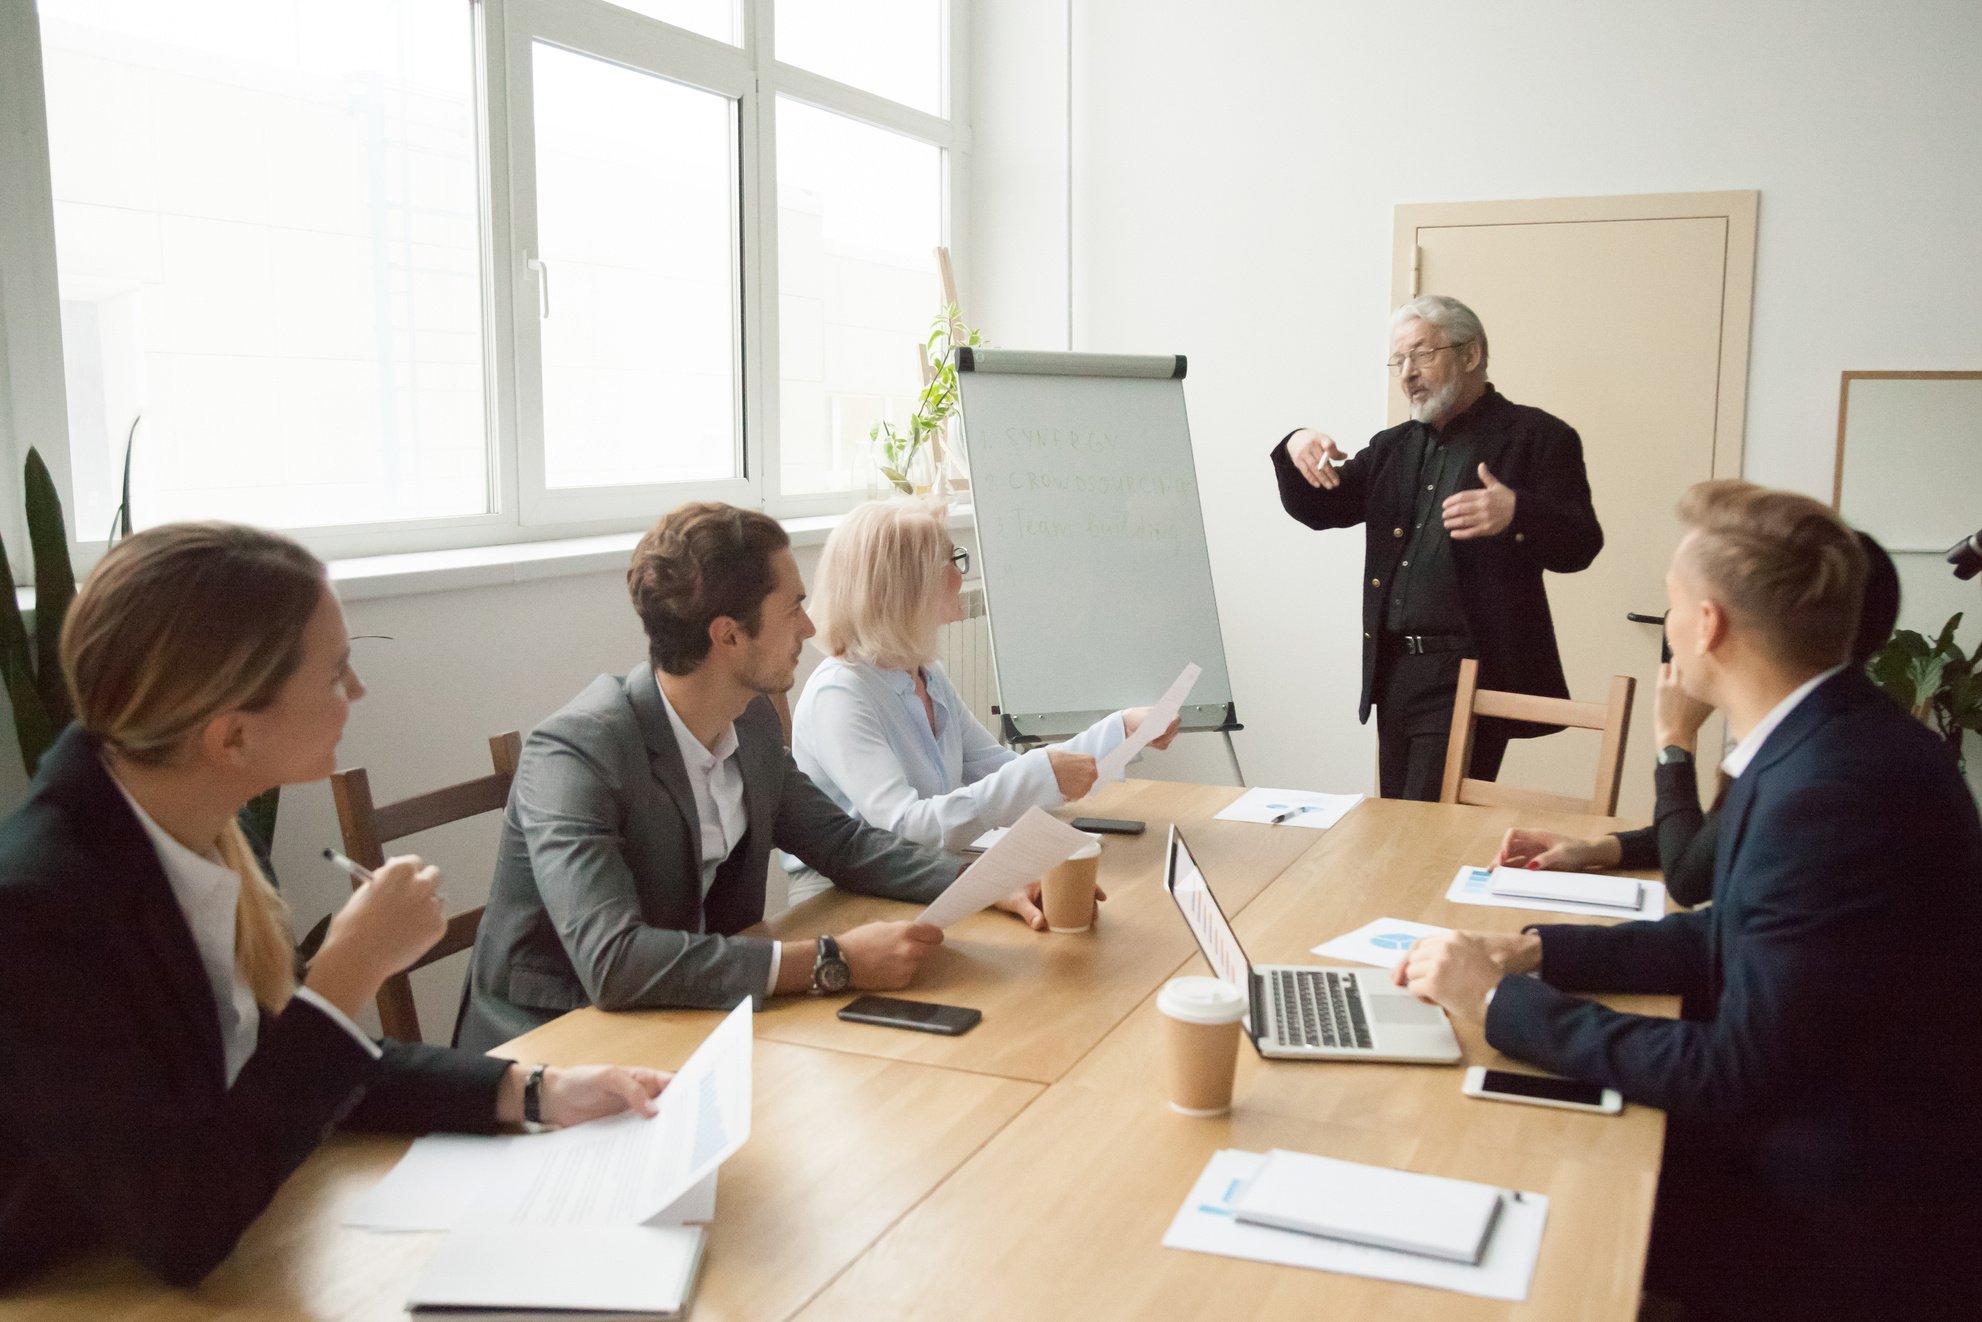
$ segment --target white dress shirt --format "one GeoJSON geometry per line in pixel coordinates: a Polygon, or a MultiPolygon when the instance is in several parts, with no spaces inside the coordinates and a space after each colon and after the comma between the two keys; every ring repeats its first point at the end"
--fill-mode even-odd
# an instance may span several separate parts
{"type": "MultiPolygon", "coordinates": [[[[909,672],[880,668],[847,658],[828,658],[813,671],[793,713],[793,754],[799,768],[842,809],[909,840],[958,853],[987,829],[1013,824],[1031,807],[1054,808],[1064,803],[1045,748],[1019,754],[1001,745],[964,704],[939,663],[932,662],[921,672],[935,715],[935,730],[909,672]]],[[[1057,748],[1100,758],[1125,738],[1122,714],[1114,713],[1057,748]]],[[[825,889],[831,883],[796,860],[787,860],[793,903],[825,889]]]]}
{"type": "MultiPolygon", "coordinates": [[[[680,718],[657,679],[656,686],[670,722],[685,768],[695,803],[700,836],[700,890],[704,901],[712,888],[719,869],[743,837],[748,826],[742,775],[737,757],[738,741],[733,722],[726,724],[713,749],[704,746],[680,718]]],[[[767,995],[776,991],[782,943],[774,941],[767,995]]]]}
{"type": "MultiPolygon", "coordinates": [[[[215,857],[204,856],[186,847],[158,825],[112,774],[112,778],[150,840],[179,907],[189,927],[218,1012],[227,1083],[230,1087],[257,1046],[261,1011],[250,988],[240,976],[235,961],[236,918],[242,877],[215,857]]],[[[309,988],[300,986],[294,993],[346,1030],[375,1060],[381,1053],[379,1047],[343,1012],[309,988]]]]}
{"type": "Polygon", "coordinates": [[[1846,668],[1840,664],[1817,674],[1786,696],[1748,732],[1722,761],[1721,768],[1730,778],[1738,778],[1752,762],[1768,738],[1800,703],[1821,684],[1846,668]]]}

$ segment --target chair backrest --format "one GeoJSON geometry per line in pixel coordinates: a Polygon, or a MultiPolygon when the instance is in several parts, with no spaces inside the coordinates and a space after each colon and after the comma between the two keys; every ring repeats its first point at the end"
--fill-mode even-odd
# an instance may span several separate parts
{"type": "Polygon", "coordinates": [[[1593,703],[1478,688],[1478,660],[1468,658],[1461,663],[1440,802],[1605,815],[1615,814],[1635,684],[1633,676],[1614,676],[1607,703],[1593,703]],[[1603,733],[1593,791],[1588,799],[1511,787],[1467,776],[1476,724],[1481,716],[1597,730],[1603,733]]]}
{"type": "MultiPolygon", "coordinates": [[[[384,805],[374,805],[367,772],[361,767],[337,772],[330,778],[346,855],[373,870],[385,864],[385,844],[435,827],[504,808],[520,757],[521,737],[517,731],[491,736],[489,746],[494,769],[491,774],[384,805]]],[[[484,910],[479,906],[450,916],[443,936],[409,969],[386,980],[376,997],[382,1029],[388,1037],[407,1042],[422,1041],[412,990],[406,973],[473,946],[484,910]]]]}

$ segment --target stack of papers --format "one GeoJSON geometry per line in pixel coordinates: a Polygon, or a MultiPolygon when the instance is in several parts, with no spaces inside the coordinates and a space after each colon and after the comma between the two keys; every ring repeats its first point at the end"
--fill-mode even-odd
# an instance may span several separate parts
{"type": "Polygon", "coordinates": [[[1301,790],[1257,788],[1248,791],[1216,816],[1220,820],[1251,822],[1323,830],[1333,826],[1366,797],[1360,794],[1328,794],[1301,790]]]}
{"type": "Polygon", "coordinates": [[[514,1318],[517,1310],[581,1310],[573,1316],[668,1317],[681,1309],[700,1263],[702,1230],[682,1223],[713,1219],[716,1170],[748,1140],[751,1120],[752,1016],[748,999],[727,1016],[676,1073],[657,1101],[655,1117],[629,1112],[541,1135],[432,1136],[416,1140],[400,1163],[347,1213],[344,1224],[381,1230],[450,1232],[410,1301],[420,1308],[469,1308],[514,1318]],[[593,1241],[631,1255],[621,1269],[609,1270],[572,1247],[593,1241]]]}
{"type": "Polygon", "coordinates": [[[1163,1237],[1164,1247],[1426,1286],[1506,1301],[1527,1299],[1548,1213],[1549,1199],[1536,1193],[1494,1191],[1503,1200],[1477,1265],[1243,1222],[1234,1213],[1234,1204],[1268,1160],[1265,1154],[1224,1149],[1212,1157],[1163,1237]]]}
{"type": "Polygon", "coordinates": [[[1494,869],[1460,867],[1445,897],[1456,903],[1655,921],[1666,914],[1666,889],[1662,883],[1578,873],[1539,871],[1503,867],[1494,869]]]}
{"type": "Polygon", "coordinates": [[[700,1228],[632,1226],[511,1226],[451,1233],[427,1264],[409,1294],[408,1305],[416,1316],[517,1321],[524,1317],[553,1317],[578,1322],[675,1319],[684,1314],[699,1268],[705,1236],[700,1228]]]}
{"type": "Polygon", "coordinates": [[[1402,1252],[1476,1265],[1482,1256],[1504,1199],[1500,1190],[1483,1185],[1274,1148],[1231,1204],[1239,1222],[1280,1228],[1402,1252]]]}

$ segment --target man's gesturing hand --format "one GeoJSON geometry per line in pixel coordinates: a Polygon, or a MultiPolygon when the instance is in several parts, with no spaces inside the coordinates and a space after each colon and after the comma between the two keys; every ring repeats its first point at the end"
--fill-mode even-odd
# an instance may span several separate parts
{"type": "Polygon", "coordinates": [[[1513,520],[1516,506],[1516,493],[1493,476],[1485,464],[1478,465],[1478,474],[1484,485],[1484,489],[1461,491],[1446,499],[1443,506],[1443,523],[1452,539],[1457,540],[1495,536],[1506,530],[1513,520]]]}
{"type": "Polygon", "coordinates": [[[1301,429],[1296,431],[1287,443],[1289,456],[1298,470],[1311,486],[1329,490],[1339,487],[1341,479],[1335,466],[1349,458],[1328,435],[1309,429],[1301,429]]]}

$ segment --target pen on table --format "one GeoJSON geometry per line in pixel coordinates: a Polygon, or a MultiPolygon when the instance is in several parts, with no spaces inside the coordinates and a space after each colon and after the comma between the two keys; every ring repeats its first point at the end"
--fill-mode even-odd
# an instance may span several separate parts
{"type": "Polygon", "coordinates": [[[369,869],[331,848],[327,847],[322,850],[322,856],[326,859],[347,872],[351,877],[360,882],[370,882],[374,877],[369,869]]]}
{"type": "Polygon", "coordinates": [[[1298,805],[1287,809],[1269,819],[1268,824],[1275,825],[1281,824],[1293,817],[1302,813],[1318,810],[1314,805],[1298,805]]]}

